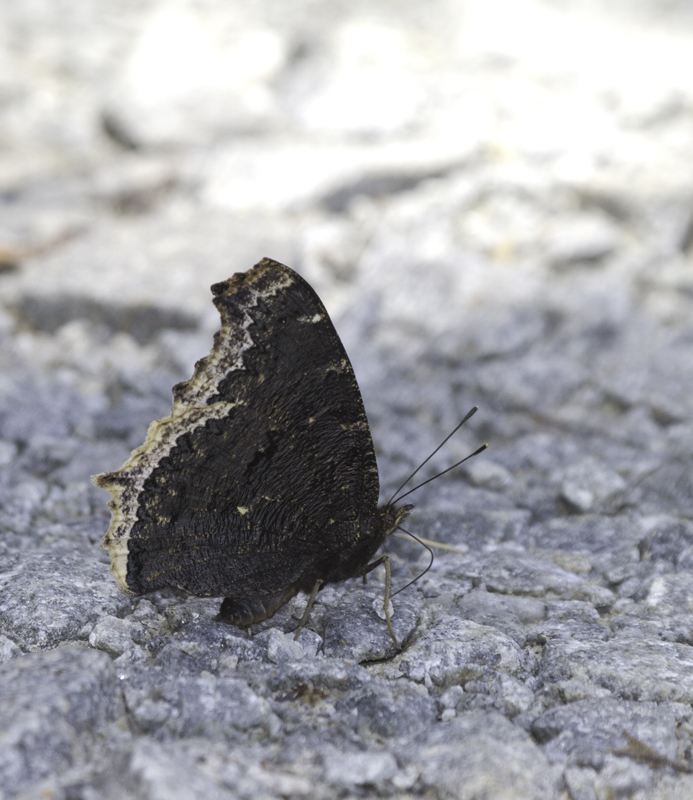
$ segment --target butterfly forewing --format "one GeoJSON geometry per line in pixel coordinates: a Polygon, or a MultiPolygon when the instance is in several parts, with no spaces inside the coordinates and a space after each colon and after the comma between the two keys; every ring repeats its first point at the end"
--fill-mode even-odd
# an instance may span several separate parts
{"type": "Polygon", "coordinates": [[[324,307],[312,288],[295,272],[266,258],[251,270],[212,287],[223,324],[210,355],[197,364],[192,379],[175,387],[172,415],[152,424],[146,441],[119,471],[98,476],[94,482],[111,491],[112,522],[103,544],[112,552],[112,570],[123,590],[136,594],[176,585],[201,596],[227,596],[244,599],[278,596],[292,587],[309,590],[336,557],[343,559],[379,533],[373,529],[379,487],[374,451],[362,400],[350,362],[324,307]]]}

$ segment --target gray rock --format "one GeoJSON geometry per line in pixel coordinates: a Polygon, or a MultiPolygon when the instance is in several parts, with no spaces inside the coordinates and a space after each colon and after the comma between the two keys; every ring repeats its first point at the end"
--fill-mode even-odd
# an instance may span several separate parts
{"type": "Polygon", "coordinates": [[[499,550],[479,560],[475,565],[477,572],[489,591],[510,594],[524,595],[530,597],[560,596],[575,589],[580,582],[580,578],[562,569],[553,563],[533,558],[518,552],[499,550]]]}
{"type": "Polygon", "coordinates": [[[436,791],[440,797],[467,800],[482,796],[502,796],[511,786],[512,797],[535,798],[543,800],[559,796],[559,774],[552,769],[541,750],[526,733],[495,712],[470,711],[447,723],[440,725],[424,740],[420,740],[414,757],[420,766],[422,785],[436,791]]]}
{"type": "Polygon", "coordinates": [[[0,499],[2,510],[0,514],[0,525],[4,531],[10,531],[24,535],[29,529],[33,518],[37,513],[46,495],[47,488],[44,482],[36,479],[28,477],[14,486],[0,487],[0,499]]]}
{"type": "Polygon", "coordinates": [[[518,540],[527,527],[530,513],[522,509],[485,509],[458,511],[437,511],[433,508],[418,508],[412,518],[411,528],[412,532],[430,539],[452,545],[466,552],[478,552],[491,545],[504,541],[518,540]]]}
{"type": "Polygon", "coordinates": [[[642,523],[638,517],[614,517],[588,514],[583,516],[555,518],[547,522],[534,526],[530,532],[531,539],[539,547],[560,549],[568,551],[590,553],[592,561],[603,571],[615,567],[622,567],[625,563],[638,561],[640,557],[638,546],[647,536],[642,523]]]}
{"type": "Polygon", "coordinates": [[[166,723],[174,710],[173,706],[168,702],[161,700],[146,699],[136,705],[131,709],[132,717],[139,730],[145,733],[150,733],[156,730],[166,723]]]}
{"type": "Polygon", "coordinates": [[[567,470],[562,483],[561,492],[563,498],[576,510],[581,513],[599,511],[608,513],[616,509],[625,502],[627,484],[621,476],[596,459],[588,458],[572,466],[567,470]]]}
{"type": "Polygon", "coordinates": [[[567,637],[551,639],[544,649],[539,672],[540,679],[546,684],[569,680],[585,682],[607,690],[614,696],[625,700],[636,699],[642,702],[675,702],[690,703],[693,696],[693,669],[689,674],[687,665],[693,661],[689,646],[666,642],[638,639],[624,635],[610,641],[596,642],[584,636],[580,642],[567,637]]]}
{"type": "Polygon", "coordinates": [[[655,561],[663,560],[682,567],[686,569],[690,569],[690,563],[685,563],[685,559],[691,557],[693,545],[693,523],[688,520],[663,515],[646,520],[648,534],[643,543],[643,554],[655,561]]]}
{"type": "Polygon", "coordinates": [[[65,641],[88,638],[96,619],[105,614],[113,615],[130,607],[130,601],[117,590],[104,564],[90,560],[86,557],[58,556],[37,553],[25,555],[15,568],[0,575],[3,585],[3,593],[0,602],[0,628],[23,648],[38,648],[53,647],[65,641]]]}
{"type": "MultiPolygon", "coordinates": [[[[448,698],[444,704],[444,709],[441,714],[441,719],[445,721],[453,718],[455,714],[451,709],[458,713],[478,709],[490,710],[495,709],[511,719],[528,712],[535,702],[534,691],[535,682],[531,679],[522,681],[503,673],[487,673],[479,678],[467,681],[464,685],[464,690],[457,696],[453,702],[448,698]]],[[[446,694],[456,689],[463,688],[458,686],[450,689],[446,694]]]]}
{"type": "Polygon", "coordinates": [[[643,601],[644,610],[662,617],[668,617],[681,614],[690,614],[693,610],[693,575],[687,572],[675,573],[655,577],[650,584],[648,592],[643,601]]]}
{"type": "Polygon", "coordinates": [[[538,599],[516,595],[501,594],[487,591],[486,585],[481,585],[466,594],[455,603],[455,607],[464,615],[480,612],[485,613],[495,613],[517,619],[521,623],[525,625],[531,624],[544,619],[546,615],[547,603],[538,599]]]}
{"type": "Polygon", "coordinates": [[[503,491],[509,489],[513,484],[512,474],[502,465],[494,462],[489,459],[476,459],[468,463],[465,468],[465,471],[473,485],[490,489],[494,491],[503,491]]]}
{"type": "Polygon", "coordinates": [[[606,641],[611,638],[611,631],[604,625],[569,617],[565,619],[556,616],[530,628],[527,632],[527,639],[529,643],[543,645],[555,639],[565,639],[590,642],[606,641]]]}
{"type": "Polygon", "coordinates": [[[0,634],[0,663],[3,663],[23,653],[20,649],[12,640],[5,636],[0,634]]]}
{"type": "Polygon", "coordinates": [[[489,673],[502,672],[512,675],[519,674],[523,669],[523,653],[516,643],[507,636],[492,628],[452,617],[445,617],[438,622],[406,650],[399,663],[399,670],[412,680],[446,688],[455,684],[464,684],[468,681],[481,678],[489,673]]]}
{"type": "Polygon", "coordinates": [[[486,586],[480,586],[458,599],[451,608],[451,613],[480,624],[496,628],[515,640],[521,648],[525,645],[527,634],[525,624],[545,618],[545,603],[535,599],[510,595],[503,595],[486,591],[486,586]]]}
{"type": "Polygon", "coordinates": [[[325,775],[328,782],[334,786],[347,788],[352,790],[356,787],[381,787],[396,775],[398,767],[395,757],[390,752],[363,752],[347,753],[335,750],[326,754],[325,761],[325,775]]]}
{"type": "Polygon", "coordinates": [[[0,467],[4,467],[12,463],[18,452],[16,445],[11,442],[4,441],[0,441],[0,467]]]}
{"type": "Polygon", "coordinates": [[[133,796],[145,797],[151,800],[204,800],[229,800],[234,795],[203,769],[196,755],[187,753],[184,748],[167,746],[148,738],[141,738],[135,742],[123,763],[118,765],[119,769],[106,772],[99,781],[109,796],[116,796],[124,790],[130,790],[133,796]]]}
{"type": "Polygon", "coordinates": [[[425,690],[418,691],[416,686],[400,686],[396,683],[392,688],[378,685],[370,686],[348,692],[336,703],[336,710],[346,714],[360,736],[379,738],[404,737],[418,733],[428,728],[434,723],[436,715],[435,704],[425,690]]]}
{"type": "Polygon", "coordinates": [[[267,658],[272,662],[278,664],[293,660],[300,660],[304,654],[303,647],[299,641],[294,641],[292,636],[287,636],[278,630],[274,629],[268,632],[267,643],[267,658]]]}
{"type": "Polygon", "coordinates": [[[203,673],[198,677],[180,676],[154,686],[149,693],[138,699],[134,695],[129,702],[135,720],[143,722],[143,730],[148,731],[162,726],[172,736],[185,738],[199,736],[214,740],[240,741],[242,735],[250,732],[260,738],[278,730],[279,722],[273,714],[267,701],[257,696],[245,682],[239,679],[224,677],[218,678],[209,673],[203,673]]]}
{"type": "MultiPolygon", "coordinates": [[[[324,653],[336,658],[348,658],[361,662],[391,657],[396,651],[385,621],[376,610],[381,608],[383,599],[383,585],[370,585],[365,587],[359,586],[342,595],[338,603],[327,611],[324,620],[324,653]]],[[[416,593],[408,591],[399,595],[392,602],[391,622],[400,646],[409,639],[416,626],[419,610],[419,606],[416,593]]]]}
{"type": "Polygon", "coordinates": [[[554,708],[539,716],[532,724],[532,734],[546,749],[558,752],[549,756],[552,761],[567,759],[568,763],[600,770],[609,756],[610,750],[627,749],[629,743],[626,734],[638,739],[665,758],[677,760],[677,741],[676,732],[678,715],[673,707],[662,704],[617,700],[613,698],[603,698],[598,700],[587,699],[554,708]]]}
{"type": "Polygon", "coordinates": [[[595,778],[595,791],[598,797],[621,795],[636,795],[640,793],[645,796],[649,794],[652,787],[654,777],[652,771],[644,765],[634,763],[629,759],[621,759],[607,756],[606,762],[600,773],[595,778]]]}
{"type": "Polygon", "coordinates": [[[0,733],[3,743],[0,753],[0,774],[3,790],[9,798],[29,790],[44,778],[57,775],[76,765],[85,764],[94,753],[97,736],[104,734],[108,725],[122,716],[125,711],[118,681],[110,660],[106,655],[79,648],[60,648],[51,652],[27,655],[0,666],[0,733]]]}
{"type": "Polygon", "coordinates": [[[133,624],[129,621],[110,616],[101,617],[89,636],[89,644],[97,649],[104,650],[111,656],[118,657],[133,646],[132,635],[133,624]]]}
{"type": "Polygon", "coordinates": [[[595,771],[589,768],[568,767],[564,772],[564,780],[570,796],[572,800],[597,800],[595,789],[595,771]]]}
{"type": "Polygon", "coordinates": [[[619,234],[617,229],[605,214],[579,215],[561,222],[551,233],[547,246],[549,260],[555,267],[564,268],[578,262],[595,262],[613,253],[619,243],[619,234]]]}
{"type": "Polygon", "coordinates": [[[555,619],[559,620],[574,619],[582,622],[593,623],[599,621],[599,613],[596,608],[589,603],[582,601],[571,600],[573,601],[547,601],[546,608],[548,620],[555,619]]]}

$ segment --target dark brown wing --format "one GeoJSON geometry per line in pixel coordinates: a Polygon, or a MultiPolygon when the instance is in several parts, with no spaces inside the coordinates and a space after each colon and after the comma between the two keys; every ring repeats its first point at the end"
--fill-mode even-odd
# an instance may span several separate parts
{"type": "Polygon", "coordinates": [[[312,288],[295,271],[266,258],[251,269],[211,288],[223,323],[210,355],[197,363],[192,379],[175,387],[172,414],[151,424],[146,441],[118,471],[96,476],[93,482],[111,492],[112,523],[102,543],[112,554],[112,571],[124,592],[138,594],[167,586],[179,586],[197,595],[251,598],[274,596],[301,581],[314,580],[328,562],[362,549],[373,532],[378,493],[378,475],[372,441],[360,393],[350,362],[324,306],[312,288]]]}

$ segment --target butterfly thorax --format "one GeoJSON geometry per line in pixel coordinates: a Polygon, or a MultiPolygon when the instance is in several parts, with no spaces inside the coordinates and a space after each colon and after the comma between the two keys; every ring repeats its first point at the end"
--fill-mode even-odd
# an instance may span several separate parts
{"type": "MultiPolygon", "coordinates": [[[[348,550],[343,551],[326,560],[322,568],[322,574],[314,575],[327,583],[333,583],[360,576],[363,572],[363,568],[367,566],[384,543],[386,539],[410,513],[414,506],[408,505],[397,507],[393,505],[384,505],[378,507],[366,534],[360,537],[358,541],[348,550]]],[[[312,575],[306,582],[306,586],[313,579],[312,575]]]]}

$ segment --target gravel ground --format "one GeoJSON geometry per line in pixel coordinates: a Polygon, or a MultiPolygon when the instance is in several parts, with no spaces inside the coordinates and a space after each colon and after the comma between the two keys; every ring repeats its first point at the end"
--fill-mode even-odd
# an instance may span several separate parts
{"type": "MultiPolygon", "coordinates": [[[[686,1],[433,0],[429,2],[246,2],[39,0],[0,7],[0,799],[115,800],[375,797],[546,800],[685,800],[693,795],[693,17],[686,1]],[[154,419],[169,413],[173,383],[188,378],[219,324],[208,286],[248,267],[267,255],[298,269],[322,295],[352,359],[376,442],[384,499],[475,403],[481,410],[433,461],[426,477],[488,441],[488,452],[416,493],[411,531],[454,547],[438,553],[431,571],[393,601],[398,650],[374,608],[384,588],[380,570],[366,586],[355,580],[324,590],[298,643],[292,637],[306,598],[297,598],[251,635],[212,621],[220,602],[168,592],[132,599],[118,593],[99,542],[108,525],[107,493],[92,486],[88,477],[120,466],[154,419]]],[[[410,541],[394,538],[388,544],[396,587],[425,567],[428,555],[410,541]]]]}

